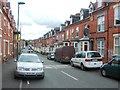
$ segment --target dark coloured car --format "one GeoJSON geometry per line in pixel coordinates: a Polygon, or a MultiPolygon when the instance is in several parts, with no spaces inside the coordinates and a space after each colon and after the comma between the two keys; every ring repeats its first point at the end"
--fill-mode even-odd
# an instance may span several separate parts
{"type": "Polygon", "coordinates": [[[55,52],[49,52],[47,55],[47,59],[51,59],[50,60],[55,58],[55,52]]]}
{"type": "Polygon", "coordinates": [[[114,57],[113,57],[111,61],[102,65],[101,68],[101,75],[104,76],[108,76],[116,78],[120,80],[120,56],[116,56],[114,57]]]}

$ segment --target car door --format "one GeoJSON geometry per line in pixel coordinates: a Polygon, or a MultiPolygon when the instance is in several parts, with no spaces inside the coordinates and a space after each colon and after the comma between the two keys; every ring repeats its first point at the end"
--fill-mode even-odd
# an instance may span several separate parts
{"type": "Polygon", "coordinates": [[[81,60],[81,53],[78,53],[76,56],[76,65],[79,66],[80,66],[81,60]]]}
{"type": "Polygon", "coordinates": [[[75,54],[74,59],[73,57],[73,61],[74,65],[77,65],[78,67],[77,57],[78,59],[78,54],[75,54]]]}

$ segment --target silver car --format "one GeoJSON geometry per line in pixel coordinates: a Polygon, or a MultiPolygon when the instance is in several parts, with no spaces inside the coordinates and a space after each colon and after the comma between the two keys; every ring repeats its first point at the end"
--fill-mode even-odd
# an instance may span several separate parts
{"type": "Polygon", "coordinates": [[[40,60],[38,56],[38,55],[30,53],[24,53],[22,54],[21,54],[17,62],[16,69],[14,75],[15,80],[17,77],[39,77],[43,79],[44,77],[44,71],[42,62],[44,62],[40,60]]]}

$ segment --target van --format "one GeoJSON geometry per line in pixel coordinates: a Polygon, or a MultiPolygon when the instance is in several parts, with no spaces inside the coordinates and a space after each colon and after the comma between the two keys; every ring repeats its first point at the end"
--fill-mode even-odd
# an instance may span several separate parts
{"type": "Polygon", "coordinates": [[[95,51],[79,51],[81,52],[77,52],[72,58],[70,62],[71,64],[71,66],[77,66],[81,67],[82,70],[86,70],[88,68],[100,68],[103,63],[102,61],[102,57],[99,52],[95,51]]]}
{"type": "Polygon", "coordinates": [[[72,57],[75,53],[75,50],[73,46],[65,46],[61,48],[57,48],[55,52],[55,61],[63,62],[70,63],[70,61],[72,57]]]}

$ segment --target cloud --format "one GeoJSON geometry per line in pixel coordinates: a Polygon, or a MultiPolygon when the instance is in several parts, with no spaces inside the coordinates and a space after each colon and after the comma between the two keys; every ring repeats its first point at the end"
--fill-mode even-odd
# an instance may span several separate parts
{"type": "Polygon", "coordinates": [[[22,26],[21,28],[22,32],[22,38],[25,39],[34,39],[38,38],[42,36],[53,28],[57,26],[57,27],[61,25],[60,24],[64,23],[65,21],[71,19],[69,18],[71,14],[75,14],[80,12],[80,8],[85,8],[89,6],[90,1],[96,1],[94,0],[8,0],[10,1],[12,6],[11,5],[12,12],[13,10],[13,14],[15,17],[15,21],[17,21],[17,3],[20,1],[24,1],[25,3],[25,5],[20,5],[20,22],[22,26]]]}

